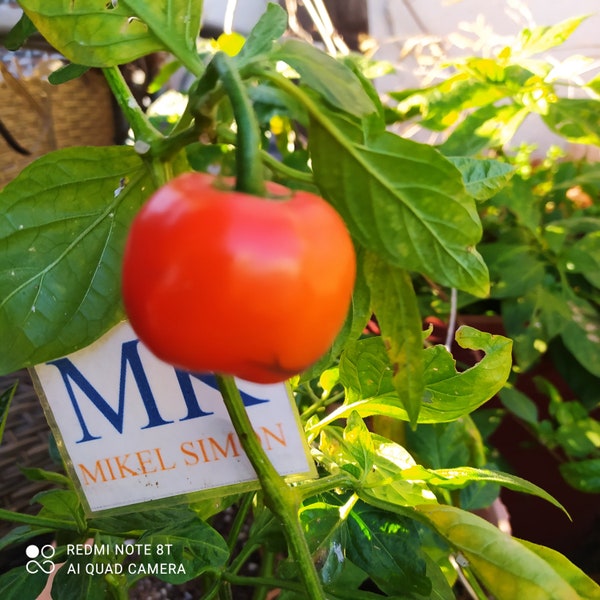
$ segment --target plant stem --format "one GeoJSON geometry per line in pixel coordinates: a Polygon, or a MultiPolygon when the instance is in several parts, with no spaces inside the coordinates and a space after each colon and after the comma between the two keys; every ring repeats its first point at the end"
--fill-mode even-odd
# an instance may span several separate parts
{"type": "MultiPolygon", "coordinates": [[[[272,577],[273,575],[275,563],[275,554],[272,552],[264,549],[261,559],[261,569],[259,577],[272,577]]],[[[269,586],[258,586],[254,592],[252,600],[266,600],[269,592],[269,586]]]]}
{"type": "Polygon", "coordinates": [[[58,520],[58,519],[47,518],[15,512],[4,509],[0,509],[0,520],[31,525],[42,528],[48,528],[52,530],[64,530],[68,531],[79,532],[80,528],[74,522],[58,520]]]}
{"type": "MultiPolygon", "coordinates": [[[[259,154],[262,162],[270,169],[281,176],[288,177],[307,184],[314,184],[314,178],[311,172],[301,171],[282,163],[266,151],[261,149],[259,154]]],[[[237,144],[237,136],[228,127],[217,127],[217,133],[218,137],[227,143],[233,144],[237,144]]]]}
{"type": "Polygon", "coordinates": [[[147,148],[148,151],[159,140],[163,138],[162,134],[157,130],[153,126],[133,95],[118,67],[109,67],[102,70],[109,86],[118,104],[133,132],[136,143],[142,145],[142,149],[147,148]]]}
{"type": "Polygon", "coordinates": [[[261,132],[253,112],[252,106],[244,88],[243,81],[226,54],[222,52],[217,52],[211,62],[207,70],[215,69],[230,100],[238,128],[238,143],[236,147],[236,170],[237,174],[236,189],[251,194],[259,196],[265,195],[265,187],[260,156],[261,144],[261,132]]]}
{"type": "Polygon", "coordinates": [[[487,600],[488,596],[482,588],[477,579],[468,566],[461,566],[455,557],[451,557],[451,562],[456,570],[460,580],[468,594],[475,600],[487,600]]]}
{"type": "Polygon", "coordinates": [[[447,350],[451,353],[456,328],[457,312],[457,307],[458,297],[456,288],[451,288],[450,305],[450,311],[448,323],[447,333],[445,341],[445,346],[447,350]]]}
{"type": "Polygon", "coordinates": [[[287,484],[270,461],[256,436],[233,377],[227,376],[217,376],[217,380],[224,402],[241,445],[255,470],[263,492],[266,505],[281,523],[291,556],[296,563],[306,596],[309,600],[324,600],[324,594],[304,534],[298,515],[300,499],[296,491],[287,484]]]}
{"type": "Polygon", "coordinates": [[[228,546],[231,553],[234,549],[238,538],[247,517],[253,498],[254,494],[246,494],[243,498],[238,508],[238,510],[230,531],[228,538],[228,546]]]}
{"type": "Polygon", "coordinates": [[[246,576],[236,575],[228,573],[224,573],[222,578],[235,585],[246,586],[258,586],[256,585],[266,586],[272,589],[282,588],[302,594],[305,592],[301,584],[287,580],[283,580],[269,577],[253,576],[252,577],[246,576]]]}
{"type": "Polygon", "coordinates": [[[233,573],[237,573],[242,567],[254,552],[260,548],[260,544],[248,542],[242,548],[235,558],[236,559],[232,560],[230,566],[228,570],[233,573]]]}
{"type": "Polygon", "coordinates": [[[316,495],[328,492],[337,488],[342,488],[352,490],[356,483],[349,474],[343,472],[342,472],[322,477],[313,481],[309,481],[299,484],[296,489],[303,499],[309,498],[316,495]]]}

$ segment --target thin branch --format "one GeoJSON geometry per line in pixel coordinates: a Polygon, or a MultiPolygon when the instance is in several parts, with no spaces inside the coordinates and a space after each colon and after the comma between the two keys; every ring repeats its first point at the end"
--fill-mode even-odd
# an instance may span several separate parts
{"type": "Polygon", "coordinates": [[[448,351],[451,352],[451,349],[454,338],[456,326],[457,314],[457,291],[456,287],[451,289],[450,304],[450,310],[445,346],[448,351]]]}

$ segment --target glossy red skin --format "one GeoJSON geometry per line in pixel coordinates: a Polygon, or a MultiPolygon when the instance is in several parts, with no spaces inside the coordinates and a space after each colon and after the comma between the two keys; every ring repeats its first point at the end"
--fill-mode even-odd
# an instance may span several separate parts
{"type": "Polygon", "coordinates": [[[143,343],[161,360],[190,371],[230,374],[256,383],[271,383],[284,380],[304,370],[327,351],[344,322],[351,300],[356,268],[353,244],[342,219],[325,200],[307,192],[295,192],[273,183],[267,183],[270,198],[262,198],[219,187],[214,177],[198,173],[187,173],[177,177],[153,195],[134,219],[126,246],[123,265],[123,299],[131,325],[143,343]]]}

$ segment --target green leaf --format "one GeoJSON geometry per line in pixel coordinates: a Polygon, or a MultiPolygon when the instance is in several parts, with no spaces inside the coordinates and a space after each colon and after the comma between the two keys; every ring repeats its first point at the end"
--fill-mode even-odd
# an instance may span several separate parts
{"type": "Polygon", "coordinates": [[[73,62],[93,67],[104,67],[127,63],[147,54],[164,49],[162,43],[144,23],[135,18],[130,20],[133,15],[125,2],[118,2],[114,8],[111,2],[97,2],[93,0],[84,0],[76,2],[69,0],[60,0],[50,3],[40,0],[23,0],[20,4],[29,18],[50,44],[73,62]]]}
{"type": "Polygon", "coordinates": [[[566,301],[571,311],[571,320],[566,322],[561,336],[565,345],[583,367],[595,376],[600,377],[600,352],[598,352],[598,345],[600,341],[600,316],[592,304],[580,297],[574,297],[566,301]]]}
{"type": "Polygon", "coordinates": [[[346,560],[347,530],[346,519],[342,515],[341,507],[323,502],[316,502],[303,507],[300,511],[299,515],[308,545],[320,572],[321,579],[325,585],[335,582],[341,574],[345,566],[346,560]]]}
{"type": "Polygon", "coordinates": [[[428,502],[437,502],[435,496],[425,481],[414,481],[403,477],[402,473],[407,469],[416,466],[414,459],[405,448],[396,443],[372,433],[372,440],[374,451],[372,461],[374,468],[366,477],[363,484],[357,488],[359,494],[366,502],[375,499],[398,506],[413,506],[428,502]]]}
{"type": "Polygon", "coordinates": [[[164,49],[170,52],[176,57],[195,75],[200,75],[204,69],[197,50],[197,41],[199,33],[203,6],[203,0],[187,0],[183,3],[179,0],[159,0],[151,2],[144,0],[119,0],[119,3],[125,4],[133,14],[141,20],[162,44],[164,49]]]}
{"type": "MultiPolygon", "coordinates": [[[[368,600],[382,597],[369,592],[359,592],[357,588],[370,574],[383,590],[390,589],[390,598],[407,598],[407,587],[422,586],[423,590],[432,588],[428,580],[435,579],[436,585],[443,589],[443,594],[436,588],[429,597],[444,600],[455,597],[446,593],[449,588],[438,566],[421,551],[422,544],[414,522],[408,518],[395,516],[370,507],[359,501],[354,503],[351,510],[341,504],[342,498],[327,494],[323,499],[309,504],[301,509],[300,517],[308,544],[327,591],[341,598],[350,597],[349,590],[352,589],[352,598],[368,600]],[[353,562],[354,560],[366,567],[366,571],[353,562]],[[423,561],[427,569],[423,578],[423,561]],[[378,545],[378,540],[383,540],[383,546],[378,545]]],[[[416,592],[409,594],[411,599],[416,597],[416,592]]]]}
{"type": "Polygon", "coordinates": [[[394,393],[391,366],[383,341],[380,337],[369,337],[347,344],[341,356],[339,365],[340,373],[340,381],[346,390],[347,402],[352,403],[368,398],[373,398],[394,393]]]}
{"type": "Polygon", "coordinates": [[[0,394],[0,444],[2,441],[4,432],[10,406],[11,403],[18,386],[18,382],[15,382],[12,387],[11,387],[0,394]]]}
{"type": "Polygon", "coordinates": [[[531,289],[544,281],[545,273],[545,263],[533,247],[515,242],[499,242],[480,245],[481,253],[490,271],[490,278],[492,283],[491,296],[495,298],[501,298],[521,296],[531,289]]]}
{"type": "Polygon", "coordinates": [[[355,462],[364,474],[368,473],[372,470],[375,450],[371,434],[364,422],[356,412],[349,414],[346,427],[344,430],[343,437],[347,447],[355,462]]]}
{"type": "Polygon", "coordinates": [[[70,478],[63,474],[38,468],[30,468],[20,467],[20,471],[31,481],[46,481],[67,487],[72,487],[73,483],[70,478]]]}
{"type": "Polygon", "coordinates": [[[89,70],[90,67],[72,63],[69,63],[54,71],[48,76],[48,80],[51,84],[56,85],[70,81],[79,77],[89,70]]]}
{"type": "Polygon", "coordinates": [[[596,582],[589,577],[564,556],[555,550],[523,540],[519,540],[520,543],[536,554],[552,567],[564,580],[568,582],[579,595],[580,600],[596,600],[600,599],[600,588],[596,582]]]}
{"type": "Polygon", "coordinates": [[[553,288],[543,283],[539,283],[523,295],[513,298],[507,298],[502,305],[502,311],[503,323],[507,333],[514,341],[514,353],[519,367],[524,370],[529,369],[546,351],[551,340],[556,336],[561,333],[571,319],[571,312],[561,290],[553,288]]]}
{"type": "Polygon", "coordinates": [[[491,482],[518,492],[530,494],[543,499],[560,509],[568,516],[567,511],[557,500],[540,487],[519,477],[498,471],[468,467],[457,467],[449,469],[440,469],[432,470],[426,469],[419,464],[402,472],[402,476],[409,480],[420,480],[439,488],[452,490],[462,488],[474,482],[491,482]]]}
{"type": "MultiPolygon", "coordinates": [[[[531,181],[523,178],[517,174],[511,179],[509,184],[498,193],[489,203],[498,208],[502,213],[507,209],[515,215],[519,224],[524,226],[528,231],[523,232],[532,235],[534,239],[539,238],[542,224],[543,212],[539,196],[534,194],[534,187],[531,181]]],[[[523,234],[520,230],[516,230],[515,236],[520,244],[523,240],[523,234]]]]}
{"type": "Polygon", "coordinates": [[[536,600],[573,600],[578,598],[576,591],[552,566],[538,555],[485,520],[473,514],[451,506],[429,504],[416,507],[416,511],[444,538],[461,553],[468,562],[470,567],[489,592],[496,600],[514,600],[518,598],[536,598],[536,600]]]}
{"type": "Polygon", "coordinates": [[[360,503],[355,506],[348,518],[348,540],[347,555],[350,560],[369,575],[381,590],[387,594],[393,594],[401,590],[405,593],[427,596],[431,593],[431,583],[426,575],[426,564],[420,545],[420,537],[415,523],[411,519],[379,510],[379,509],[360,503]]]}
{"type": "Polygon", "coordinates": [[[430,422],[450,421],[474,410],[494,395],[502,388],[510,373],[512,364],[511,350],[513,341],[505,337],[478,331],[474,328],[463,326],[458,329],[455,338],[460,347],[482,351],[486,354],[481,361],[465,371],[457,372],[454,360],[443,346],[434,346],[425,350],[426,358],[425,378],[426,382],[426,394],[422,409],[430,422]]]}
{"type": "Polygon", "coordinates": [[[37,516],[77,524],[82,531],[86,529],[86,522],[82,506],[76,492],[72,490],[54,489],[40,492],[31,499],[31,503],[38,503],[43,506],[37,516]]]}
{"type": "Polygon", "coordinates": [[[89,522],[89,528],[99,530],[109,534],[120,535],[131,533],[133,538],[141,532],[152,529],[159,529],[165,527],[174,522],[186,522],[196,517],[194,513],[188,506],[174,506],[164,509],[154,509],[124,514],[119,514],[112,516],[104,516],[91,519],[89,522]]]}
{"type": "Polygon", "coordinates": [[[22,0],[21,6],[40,32],[52,45],[72,62],[93,67],[107,67],[126,63],[151,53],[163,50],[171,51],[191,71],[198,76],[203,70],[196,48],[196,40],[199,32],[202,2],[179,2],[175,0],[158,0],[150,3],[142,0],[120,0],[116,2],[98,2],[94,0],[60,0],[50,3],[40,0],[22,0]]]}
{"type": "Polygon", "coordinates": [[[539,414],[537,406],[531,399],[522,392],[513,387],[506,387],[500,391],[500,398],[503,406],[513,414],[526,423],[536,428],[539,422],[539,414]]]}
{"type": "Polygon", "coordinates": [[[38,598],[47,583],[48,574],[40,571],[36,573],[32,574],[27,571],[25,566],[15,568],[0,575],[0,594],[3,600],[21,600],[38,598]]]}
{"type": "Polygon", "coordinates": [[[196,518],[185,521],[172,523],[162,528],[148,531],[139,539],[139,543],[151,544],[152,552],[151,557],[153,562],[168,562],[184,565],[185,573],[174,573],[163,575],[159,575],[160,579],[173,584],[183,583],[192,579],[209,570],[224,567],[229,557],[229,551],[226,543],[222,536],[205,522],[196,518]],[[166,544],[172,544],[169,556],[160,553],[159,548],[164,548],[166,544]]]}
{"type": "Polygon", "coordinates": [[[580,273],[595,287],[600,288],[600,231],[595,231],[587,234],[573,243],[561,257],[565,271],[569,273],[580,273]]]}
{"type": "Polygon", "coordinates": [[[102,574],[101,566],[107,564],[107,557],[93,554],[91,555],[77,555],[69,556],[55,574],[52,585],[52,597],[64,600],[79,600],[83,598],[91,600],[104,600],[110,596],[108,582],[104,576],[93,574],[93,569],[97,568],[102,574]]]}
{"type": "Polygon", "coordinates": [[[239,53],[233,60],[240,64],[246,64],[250,60],[260,55],[269,53],[273,47],[273,42],[280,38],[286,31],[288,23],[288,16],[286,11],[281,6],[269,1],[266,11],[252,29],[249,34],[244,45],[239,53]]]}
{"type": "Polygon", "coordinates": [[[558,98],[556,101],[548,104],[548,112],[542,116],[548,127],[568,141],[583,144],[600,145],[600,124],[597,117],[600,106],[600,101],[593,99],[567,98],[558,98]]]}
{"type": "MultiPolygon", "coordinates": [[[[357,487],[361,497],[367,501],[374,498],[399,506],[411,506],[429,502],[436,502],[435,497],[426,484],[406,480],[401,475],[402,470],[417,465],[411,455],[400,445],[371,432],[370,439],[363,438],[361,447],[351,447],[358,443],[350,439],[339,428],[330,426],[321,431],[318,449],[322,452],[321,461],[330,471],[342,469],[353,474],[357,481],[357,487]],[[361,461],[361,466],[372,466],[368,471],[358,467],[357,456],[361,461]]],[[[354,423],[359,418],[354,412],[350,417],[354,423]]]]}
{"type": "Polygon", "coordinates": [[[463,156],[459,157],[453,157],[449,156],[448,158],[461,173],[465,187],[468,193],[477,200],[485,200],[493,196],[506,185],[514,172],[514,167],[506,163],[490,159],[477,159],[463,156]]]}
{"type": "Polygon", "coordinates": [[[22,545],[31,539],[53,531],[53,530],[47,528],[33,527],[27,525],[16,527],[0,539],[0,552],[12,545],[22,545]]]}
{"type": "Polygon", "coordinates": [[[567,19],[557,24],[550,26],[539,26],[532,28],[527,28],[521,31],[514,45],[514,52],[519,55],[524,57],[545,52],[562,44],[568,39],[579,26],[590,15],[585,15],[567,19]]]}
{"type": "Polygon", "coordinates": [[[459,501],[460,505],[464,510],[473,511],[489,508],[499,498],[501,487],[495,483],[479,482],[473,482],[460,490],[459,501]]]}
{"type": "Polygon", "coordinates": [[[197,171],[205,172],[209,172],[210,168],[216,165],[220,166],[223,161],[231,151],[230,147],[225,144],[206,144],[198,142],[187,145],[185,149],[187,159],[191,168],[197,171]]]}
{"type": "Polygon", "coordinates": [[[372,309],[377,317],[383,339],[392,367],[392,379],[399,398],[403,404],[412,424],[416,423],[419,413],[424,390],[423,373],[424,369],[422,347],[422,323],[417,300],[410,275],[405,271],[389,265],[373,254],[367,256],[366,270],[367,280],[371,291],[372,309]]]}
{"type": "Polygon", "coordinates": [[[460,174],[453,165],[430,146],[406,140],[388,131],[364,141],[361,127],[348,119],[344,119],[322,110],[311,115],[310,146],[316,184],[344,218],[353,236],[364,246],[395,266],[425,274],[437,282],[485,296],[489,290],[487,268],[474,247],[481,237],[481,226],[474,202],[466,193],[460,174]]]}
{"type": "Polygon", "coordinates": [[[424,117],[419,125],[435,131],[443,131],[458,121],[466,109],[474,108],[488,105],[501,99],[508,94],[506,88],[485,82],[466,78],[462,73],[457,75],[428,90],[424,117]]]}
{"type": "Polygon", "coordinates": [[[591,79],[591,80],[584,84],[584,87],[588,88],[595,92],[596,94],[600,94],[600,75],[596,75],[596,76],[591,79]]]}
{"type": "Polygon", "coordinates": [[[481,439],[473,439],[479,434],[470,422],[470,418],[463,418],[448,423],[420,424],[415,431],[407,430],[406,434],[407,446],[420,464],[428,468],[437,469],[453,467],[466,464],[473,464],[481,453],[485,451],[481,446],[481,439]]]}
{"type": "Polygon", "coordinates": [[[573,488],[589,493],[600,493],[600,459],[596,458],[591,459],[562,463],[559,467],[561,473],[564,478],[573,488]]]}
{"type": "Polygon", "coordinates": [[[4,46],[11,51],[15,51],[22,47],[25,44],[29,37],[37,33],[37,29],[27,14],[23,13],[19,20],[6,36],[3,41],[4,46]]]}
{"type": "Polygon", "coordinates": [[[283,61],[292,67],[301,76],[301,82],[318,93],[333,106],[358,117],[365,116],[375,112],[376,108],[365,91],[360,81],[348,67],[310,44],[296,39],[287,39],[279,47],[273,55],[274,59],[283,61]]]}
{"type": "MultiPolygon", "coordinates": [[[[433,346],[423,351],[425,356],[425,395],[418,419],[418,423],[437,423],[453,421],[475,410],[500,390],[510,374],[512,359],[511,355],[512,341],[505,337],[481,332],[469,327],[460,327],[455,338],[461,347],[485,352],[485,356],[479,363],[462,372],[457,372],[454,359],[443,346],[433,346]]],[[[347,400],[345,404],[321,421],[321,426],[356,410],[363,417],[380,414],[408,421],[408,414],[394,391],[391,370],[382,341],[377,338],[369,338],[349,345],[340,360],[340,380],[347,390],[347,400]]]]}
{"type": "Polygon", "coordinates": [[[123,318],[120,297],[120,274],[122,251],[130,222],[145,199],[153,190],[152,179],[144,163],[131,147],[66,148],[49,154],[34,162],[0,192],[0,334],[5,343],[0,359],[0,373],[7,373],[67,354],[92,342],[123,318]]]}

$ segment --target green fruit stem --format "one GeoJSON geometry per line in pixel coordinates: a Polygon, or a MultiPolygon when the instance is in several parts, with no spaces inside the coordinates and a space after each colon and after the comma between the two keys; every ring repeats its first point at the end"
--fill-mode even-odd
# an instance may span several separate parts
{"type": "Polygon", "coordinates": [[[212,69],[216,71],[228,97],[231,103],[237,126],[236,167],[237,178],[236,189],[243,192],[263,197],[266,194],[261,157],[261,132],[241,77],[226,54],[219,51],[213,58],[207,69],[207,75],[212,69]]]}

